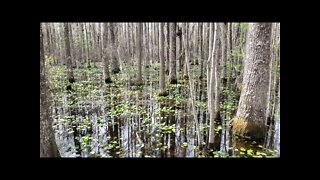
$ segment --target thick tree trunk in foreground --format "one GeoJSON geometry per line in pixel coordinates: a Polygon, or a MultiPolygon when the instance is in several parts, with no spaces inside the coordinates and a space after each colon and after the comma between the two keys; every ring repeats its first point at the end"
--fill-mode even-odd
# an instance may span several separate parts
{"type": "Polygon", "coordinates": [[[52,126],[52,121],[50,113],[49,102],[47,98],[48,98],[48,88],[46,83],[45,68],[44,48],[43,45],[43,37],[41,25],[40,26],[40,157],[60,157],[60,154],[56,145],[54,132],[52,126]]]}
{"type": "Polygon", "coordinates": [[[270,46],[271,23],[249,23],[248,32],[248,36],[246,50],[246,55],[244,59],[244,70],[242,90],[236,116],[233,120],[233,134],[256,139],[263,139],[266,132],[266,128],[264,124],[264,120],[266,119],[266,105],[269,77],[270,46]]]}

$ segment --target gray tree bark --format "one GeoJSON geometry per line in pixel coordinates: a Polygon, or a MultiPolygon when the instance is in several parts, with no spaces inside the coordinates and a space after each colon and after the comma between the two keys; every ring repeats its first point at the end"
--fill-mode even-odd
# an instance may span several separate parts
{"type": "Polygon", "coordinates": [[[110,83],[112,82],[110,77],[109,66],[109,62],[107,54],[108,52],[108,43],[107,45],[108,39],[108,24],[106,23],[104,23],[104,28],[103,39],[102,43],[103,41],[103,54],[104,70],[104,79],[106,84],[110,83]]]}
{"type": "Polygon", "coordinates": [[[59,154],[58,148],[56,144],[55,137],[52,125],[51,110],[50,112],[48,97],[48,87],[46,81],[45,64],[44,49],[43,40],[42,25],[40,25],[40,157],[60,157],[60,152],[59,154]]]}
{"type": "MultiPolygon", "coordinates": [[[[217,23],[214,23],[214,27],[213,40],[212,48],[209,49],[209,52],[211,52],[211,56],[209,53],[210,65],[210,78],[208,86],[209,90],[208,91],[208,97],[209,107],[208,105],[210,119],[209,136],[209,147],[212,148],[214,144],[214,123],[215,117],[214,100],[212,97],[212,96],[214,93],[214,83],[213,81],[215,76],[214,69],[213,69],[215,64],[216,58],[216,50],[218,37],[217,36],[217,23]]],[[[211,25],[210,23],[210,31],[212,31],[213,27],[212,23],[211,25]]],[[[211,36],[210,34],[209,37],[212,36],[212,32],[210,32],[211,36]]],[[[209,40],[209,45],[210,47],[211,43],[209,40]]]]}
{"type": "Polygon", "coordinates": [[[117,58],[116,53],[117,52],[116,49],[115,38],[115,34],[114,23],[110,23],[110,29],[109,27],[110,31],[111,38],[112,50],[112,71],[115,75],[116,74],[120,72],[119,62],[117,58]]]}
{"type": "Polygon", "coordinates": [[[138,73],[136,83],[136,85],[141,85],[143,83],[142,80],[142,53],[141,55],[142,51],[142,23],[138,23],[137,26],[137,47],[136,51],[137,50],[138,66],[138,73]]]}
{"type": "Polygon", "coordinates": [[[67,58],[66,61],[68,72],[67,73],[67,77],[70,83],[71,83],[75,82],[73,70],[72,65],[71,54],[71,50],[69,38],[69,27],[68,23],[64,23],[64,34],[65,32],[64,36],[65,40],[66,58],[67,58]]]}
{"type": "Polygon", "coordinates": [[[249,23],[248,30],[246,48],[246,54],[244,60],[244,69],[243,82],[241,94],[237,112],[236,116],[233,120],[233,134],[234,134],[255,139],[263,139],[266,132],[266,128],[264,124],[266,117],[267,93],[268,89],[269,77],[270,45],[271,23],[249,23]]]}
{"type": "Polygon", "coordinates": [[[165,47],[164,40],[164,23],[159,23],[160,29],[159,43],[160,49],[160,84],[159,82],[160,90],[160,95],[164,95],[165,93],[165,62],[164,45],[165,47]]]}
{"type": "Polygon", "coordinates": [[[169,78],[170,84],[175,84],[177,83],[176,66],[176,23],[170,23],[170,63],[169,74],[169,78]]]}

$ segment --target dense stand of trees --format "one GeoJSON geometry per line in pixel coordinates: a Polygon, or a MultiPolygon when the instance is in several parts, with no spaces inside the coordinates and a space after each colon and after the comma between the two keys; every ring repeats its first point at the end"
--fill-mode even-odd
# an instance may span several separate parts
{"type": "MultiPolygon", "coordinates": [[[[193,118],[197,131],[197,142],[205,141],[209,146],[213,145],[215,136],[214,129],[217,122],[224,124],[232,121],[233,134],[254,139],[265,139],[267,128],[275,121],[275,114],[279,114],[280,98],[280,23],[174,23],[41,23],[40,28],[40,157],[60,157],[55,140],[54,133],[51,125],[50,108],[45,68],[49,65],[59,65],[68,67],[66,79],[72,84],[77,80],[74,73],[74,69],[96,67],[100,61],[103,65],[103,74],[102,81],[107,84],[114,83],[111,74],[125,73],[122,68],[129,65],[137,66],[136,74],[132,78],[131,85],[142,86],[144,81],[143,75],[151,65],[159,63],[159,96],[168,96],[167,89],[170,84],[177,84],[186,79],[189,86],[193,118]],[[200,127],[195,101],[201,101],[207,104],[209,131],[207,140],[200,138],[200,127]],[[224,92],[235,92],[237,102],[237,109],[225,113],[222,107],[223,103],[232,97],[224,92]],[[195,95],[196,88],[192,76],[194,67],[198,67],[200,72],[199,79],[202,98],[195,95]]],[[[72,93],[71,84],[66,88],[72,93]]]]}

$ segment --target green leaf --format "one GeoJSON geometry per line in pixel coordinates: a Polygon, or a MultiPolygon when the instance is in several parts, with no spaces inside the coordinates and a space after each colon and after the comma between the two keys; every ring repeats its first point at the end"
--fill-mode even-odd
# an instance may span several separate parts
{"type": "Polygon", "coordinates": [[[239,149],[242,151],[246,151],[246,149],[242,147],[239,149]]]}
{"type": "Polygon", "coordinates": [[[84,139],[83,140],[85,144],[88,144],[89,138],[90,137],[86,136],[82,138],[84,139]]]}

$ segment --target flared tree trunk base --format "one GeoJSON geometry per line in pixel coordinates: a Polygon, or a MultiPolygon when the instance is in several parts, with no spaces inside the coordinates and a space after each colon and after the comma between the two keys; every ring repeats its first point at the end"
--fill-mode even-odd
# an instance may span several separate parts
{"type": "Polygon", "coordinates": [[[265,127],[263,122],[259,123],[247,120],[239,117],[235,117],[234,119],[233,117],[232,127],[233,131],[233,135],[237,135],[241,137],[250,139],[259,140],[263,140],[266,132],[266,127],[265,127]]]}
{"type": "Polygon", "coordinates": [[[177,84],[178,83],[177,78],[170,78],[169,82],[171,83],[169,84],[177,84]]]}

